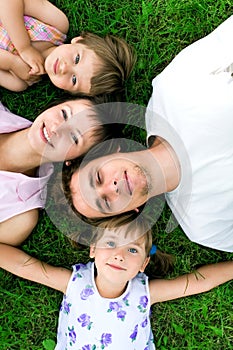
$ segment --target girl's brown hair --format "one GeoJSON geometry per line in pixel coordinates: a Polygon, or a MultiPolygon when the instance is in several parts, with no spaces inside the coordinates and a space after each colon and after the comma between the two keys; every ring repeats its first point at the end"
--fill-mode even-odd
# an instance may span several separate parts
{"type": "MultiPolygon", "coordinates": [[[[135,51],[128,45],[124,39],[109,35],[102,37],[89,32],[82,32],[81,35],[82,39],[80,39],[79,43],[84,44],[89,49],[93,51],[100,58],[101,62],[100,66],[98,66],[98,73],[92,77],[90,95],[111,94],[115,93],[116,96],[124,92],[125,84],[134,66],[136,59],[135,51]]],[[[115,99],[120,100],[120,97],[115,99]]]]}

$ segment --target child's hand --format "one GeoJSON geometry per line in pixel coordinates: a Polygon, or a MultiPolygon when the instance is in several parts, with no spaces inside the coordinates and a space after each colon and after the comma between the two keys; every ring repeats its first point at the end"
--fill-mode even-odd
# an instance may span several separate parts
{"type": "Polygon", "coordinates": [[[13,55],[14,57],[12,61],[12,63],[10,71],[19,78],[26,82],[29,86],[39,81],[40,79],[41,78],[37,75],[31,75],[30,72],[31,69],[29,65],[23,61],[21,57],[16,55],[13,55]]]}
{"type": "Polygon", "coordinates": [[[41,75],[46,73],[44,67],[44,59],[40,53],[36,49],[31,46],[29,46],[20,52],[20,56],[25,63],[30,67],[29,74],[32,75],[41,75]]]}

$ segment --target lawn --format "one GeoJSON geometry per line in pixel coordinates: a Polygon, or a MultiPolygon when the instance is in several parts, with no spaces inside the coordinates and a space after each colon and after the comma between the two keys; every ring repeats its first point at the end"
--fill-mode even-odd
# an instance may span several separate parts
{"type": "MultiPolygon", "coordinates": [[[[53,2],[66,13],[70,21],[69,39],[76,36],[83,30],[89,30],[101,35],[109,33],[125,38],[137,51],[137,63],[127,85],[127,101],[146,106],[151,93],[151,81],[172,59],[181,49],[210,32],[232,13],[233,8],[231,0],[155,0],[125,0],[119,1],[111,0],[54,0],[53,2]]],[[[158,350],[180,350],[185,349],[194,350],[227,350],[233,348],[233,283],[229,282],[205,294],[155,305],[152,310],[152,326],[158,350]]],[[[48,288],[23,280],[1,270],[0,275],[0,350],[52,350],[55,342],[59,305],[62,298],[61,294],[48,288]]],[[[169,233],[165,232],[165,226],[171,214],[166,207],[154,228],[154,236],[159,248],[176,256],[175,270],[172,276],[188,272],[198,265],[232,259],[233,254],[216,251],[199,246],[189,241],[179,227],[169,233]]],[[[66,236],[59,232],[45,212],[41,212],[39,223],[33,233],[22,247],[31,254],[52,264],[69,267],[76,262],[88,262],[88,250],[73,250],[66,236]]],[[[39,110],[55,98],[63,94],[53,86],[45,77],[41,82],[22,93],[13,93],[0,88],[1,100],[10,110],[31,120],[35,119],[39,110]]]]}

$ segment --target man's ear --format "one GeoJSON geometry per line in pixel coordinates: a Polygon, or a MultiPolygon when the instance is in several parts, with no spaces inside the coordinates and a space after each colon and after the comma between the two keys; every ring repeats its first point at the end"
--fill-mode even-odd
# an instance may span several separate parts
{"type": "Polygon", "coordinates": [[[93,245],[90,246],[90,250],[89,254],[90,258],[94,258],[95,256],[95,246],[93,245]]]}
{"type": "Polygon", "coordinates": [[[83,39],[83,37],[81,36],[77,37],[75,37],[71,40],[71,44],[74,44],[83,39]]]}
{"type": "Polygon", "coordinates": [[[145,272],[144,271],[150,260],[150,257],[147,257],[144,262],[139,271],[141,272],[145,272]]]}

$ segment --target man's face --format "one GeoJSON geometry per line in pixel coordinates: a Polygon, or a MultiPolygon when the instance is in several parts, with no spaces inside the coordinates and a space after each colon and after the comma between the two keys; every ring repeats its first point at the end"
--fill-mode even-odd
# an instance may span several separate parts
{"type": "Polygon", "coordinates": [[[73,174],[71,181],[71,190],[74,206],[80,213],[90,218],[106,217],[118,214],[132,210],[137,210],[137,207],[145,203],[148,198],[148,188],[150,182],[145,171],[139,164],[132,160],[129,153],[116,153],[93,160],[73,174]]]}

